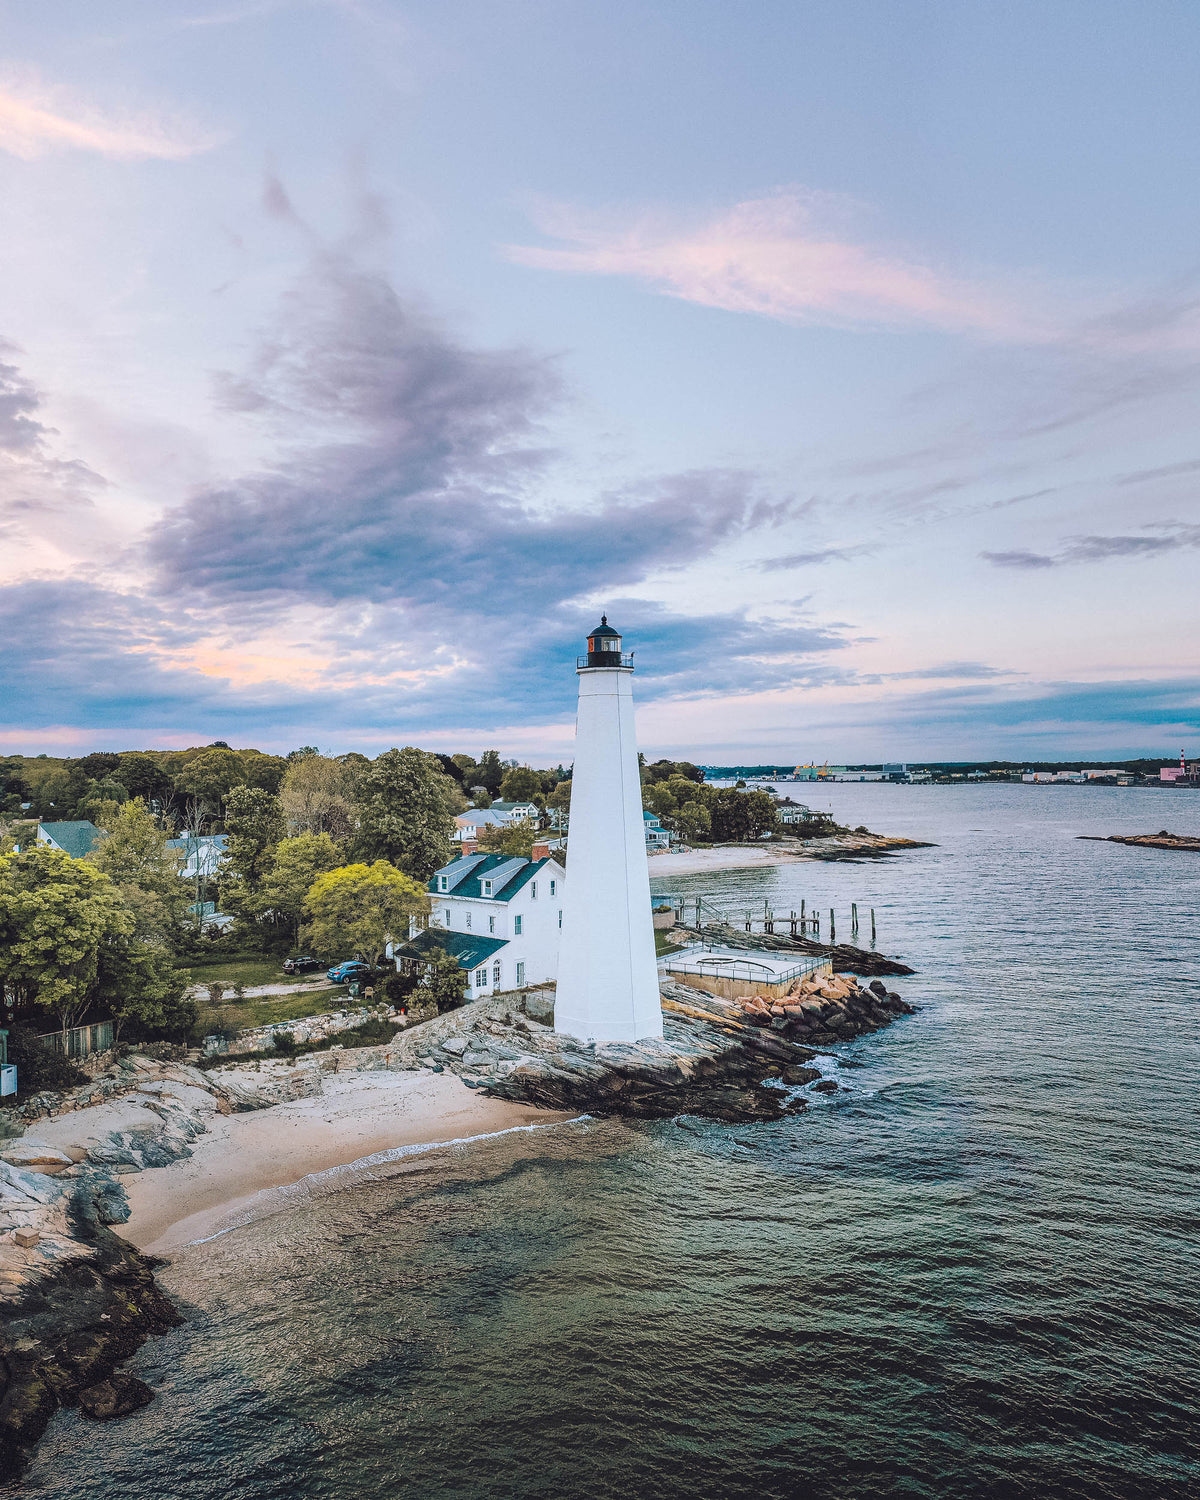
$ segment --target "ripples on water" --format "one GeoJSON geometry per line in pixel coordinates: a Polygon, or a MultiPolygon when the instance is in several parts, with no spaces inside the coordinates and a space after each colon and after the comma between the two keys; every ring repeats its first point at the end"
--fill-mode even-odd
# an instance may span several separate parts
{"type": "Polygon", "coordinates": [[[880,948],[904,954],[921,972],[897,985],[921,1014],[841,1050],[829,1067],[850,1089],[777,1126],[582,1122],[410,1158],[283,1201],[278,1213],[178,1255],[162,1280],[192,1311],[188,1325],[144,1349],[131,1366],[161,1392],[155,1405],[116,1426],[96,1427],[69,1413],[57,1418],[24,1488],[28,1496],[264,1500],[268,1497],[747,1497],[990,1496],[1169,1497],[1198,1495],[1197,1190],[1200,857],[1076,841],[1078,832],[1200,830],[1200,797],[1190,793],[1083,788],[820,788],[840,819],[939,843],[882,863],[812,865],[655,882],[660,891],[702,890],[729,905],[828,906],[877,908],[880,948]]]}

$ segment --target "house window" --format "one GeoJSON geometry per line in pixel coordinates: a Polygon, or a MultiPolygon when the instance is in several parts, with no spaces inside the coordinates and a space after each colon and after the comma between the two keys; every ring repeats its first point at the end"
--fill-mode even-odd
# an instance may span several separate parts
{"type": "Polygon", "coordinates": [[[490,879],[486,879],[481,882],[483,896],[488,897],[492,896],[492,882],[490,879]]]}
{"type": "Polygon", "coordinates": [[[562,926],[563,913],[561,909],[558,912],[558,926],[561,930],[562,926]]]}
{"type": "Polygon", "coordinates": [[[525,962],[518,962],[516,966],[516,986],[519,988],[523,986],[525,982],[525,962]]]}
{"type": "Polygon", "coordinates": [[[495,919],[494,915],[489,915],[488,920],[488,927],[489,933],[495,933],[495,919]]]}
{"type": "Polygon", "coordinates": [[[501,980],[501,963],[497,960],[493,966],[492,977],[493,987],[499,987],[501,980]]]}
{"type": "Polygon", "coordinates": [[[474,984],[476,988],[486,987],[487,983],[487,969],[485,965],[475,971],[474,980],[474,984]]]}
{"type": "Polygon", "coordinates": [[[472,912],[468,909],[465,913],[465,926],[466,930],[470,930],[472,927],[472,912]]]}
{"type": "Polygon", "coordinates": [[[514,917],[514,936],[518,936],[522,934],[523,926],[523,917],[519,914],[514,917]]]}
{"type": "Polygon", "coordinates": [[[444,876],[438,876],[438,888],[439,892],[445,892],[448,888],[448,877],[444,876]]]}
{"type": "Polygon", "coordinates": [[[443,914],[444,922],[447,927],[449,927],[451,920],[451,913],[450,909],[446,909],[443,914]]]}
{"type": "Polygon", "coordinates": [[[531,894],[531,899],[537,899],[537,882],[533,881],[530,888],[531,894]]]}
{"type": "Polygon", "coordinates": [[[552,879],[550,882],[550,894],[552,898],[556,895],[556,881],[552,879]]]}

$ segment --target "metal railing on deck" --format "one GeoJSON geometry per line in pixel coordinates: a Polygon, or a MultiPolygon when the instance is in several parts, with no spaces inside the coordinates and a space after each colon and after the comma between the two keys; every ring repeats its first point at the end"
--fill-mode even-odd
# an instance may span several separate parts
{"type": "Polygon", "coordinates": [[[45,1034],[39,1039],[48,1049],[73,1059],[85,1057],[108,1050],[113,1044],[113,1022],[109,1020],[45,1034]]]}

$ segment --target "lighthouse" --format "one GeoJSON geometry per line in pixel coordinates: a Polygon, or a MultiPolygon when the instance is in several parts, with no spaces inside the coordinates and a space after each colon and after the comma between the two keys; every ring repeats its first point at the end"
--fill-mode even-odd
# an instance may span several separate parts
{"type": "Polygon", "coordinates": [[[623,653],[621,636],[604,618],[587,637],[587,655],[577,660],[579,693],[568,846],[569,874],[564,895],[555,1013],[555,1031],[601,1044],[633,1042],[664,1035],[653,930],[632,689],[633,655],[623,653]]]}

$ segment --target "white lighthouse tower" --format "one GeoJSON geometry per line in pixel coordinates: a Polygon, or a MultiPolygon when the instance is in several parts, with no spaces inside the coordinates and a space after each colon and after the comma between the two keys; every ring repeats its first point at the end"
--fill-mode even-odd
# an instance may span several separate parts
{"type": "Polygon", "coordinates": [[[602,1044],[663,1037],[663,1027],[653,929],[632,690],[632,656],[621,653],[621,637],[604,618],[587,638],[587,656],[578,660],[579,694],[568,847],[569,880],[565,890],[555,1009],[555,1031],[602,1044]]]}

